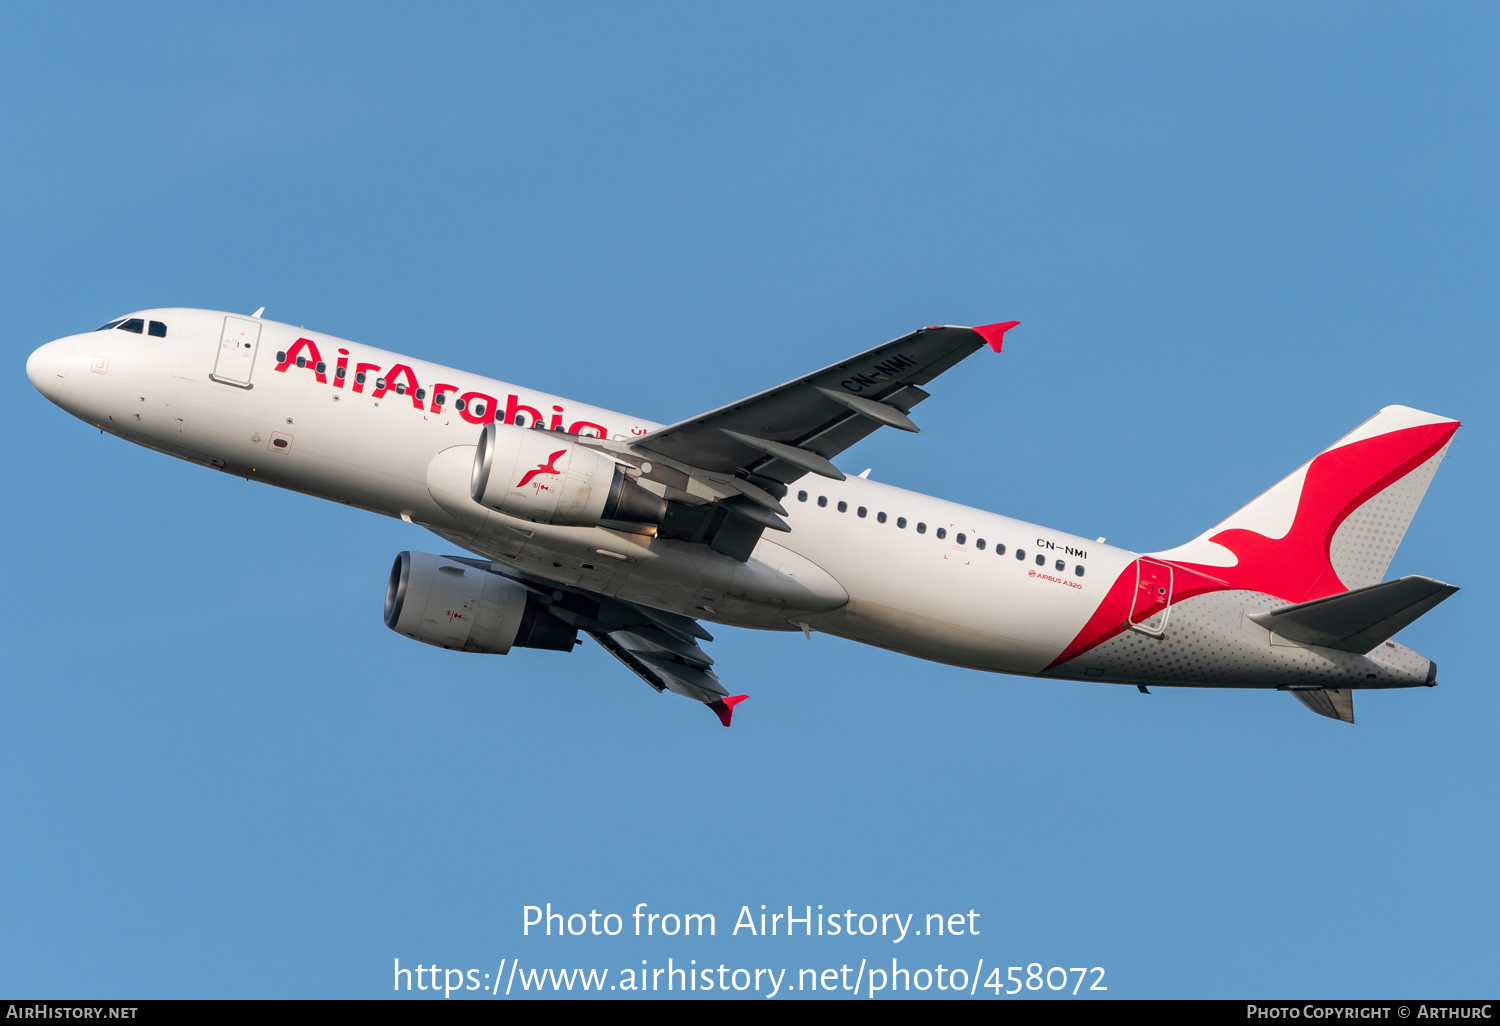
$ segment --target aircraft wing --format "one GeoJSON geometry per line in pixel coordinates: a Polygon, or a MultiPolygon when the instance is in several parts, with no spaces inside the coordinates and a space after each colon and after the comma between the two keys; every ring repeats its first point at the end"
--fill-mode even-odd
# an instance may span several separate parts
{"type": "Polygon", "coordinates": [[[730,724],[733,708],[748,696],[731,696],[711,668],[714,662],[698,643],[713,640],[711,634],[692,618],[635,604],[583,589],[559,585],[494,562],[455,556],[449,558],[510,578],[548,602],[547,613],[583,631],[658,692],[667,690],[707,705],[727,728],[730,724]]]}
{"type": "Polygon", "coordinates": [[[601,646],[658,692],[667,690],[709,705],[725,727],[730,725],[733,708],[748,696],[730,696],[710,667],[713,661],[693,639],[671,635],[656,624],[612,631],[587,631],[601,646]]]}
{"type": "MultiPolygon", "coordinates": [[[[1013,321],[977,327],[929,326],[802,377],[712,411],[651,432],[630,442],[632,450],[657,454],[702,471],[771,483],[771,490],[784,493],[784,486],[809,472],[839,480],[844,476],[828,461],[884,424],[910,431],[919,430],[908,416],[910,409],[930,395],[920,387],[987,344],[999,353],[1005,332],[1020,322],[1013,321]]],[[[751,492],[742,493],[751,501],[774,510],[777,504],[751,492]]]]}

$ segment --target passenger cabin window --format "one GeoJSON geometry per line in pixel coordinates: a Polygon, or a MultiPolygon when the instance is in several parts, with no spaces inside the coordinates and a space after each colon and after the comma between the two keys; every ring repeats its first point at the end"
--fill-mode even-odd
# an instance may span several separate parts
{"type": "Polygon", "coordinates": [[[149,324],[148,332],[150,336],[164,338],[167,334],[167,325],[163,322],[152,320],[149,324]]]}
{"type": "Polygon", "coordinates": [[[143,319],[139,318],[132,318],[122,322],[118,325],[118,329],[131,332],[138,334],[143,334],[145,327],[145,323],[143,319]]]}
{"type": "Polygon", "coordinates": [[[840,500],[837,504],[837,508],[839,512],[847,512],[848,507],[846,501],[840,500]]]}
{"type": "Polygon", "coordinates": [[[125,319],[123,318],[119,318],[106,323],[95,329],[97,331],[112,330],[122,324],[125,319]]]}
{"type": "Polygon", "coordinates": [[[976,540],[976,548],[981,551],[985,549],[986,545],[985,539],[981,538],[976,540]]]}
{"type": "Polygon", "coordinates": [[[887,515],[884,511],[880,511],[882,512],[877,513],[877,521],[882,524],[887,522],[887,515]]]}
{"type": "Polygon", "coordinates": [[[1057,560],[1054,565],[1056,571],[1061,572],[1065,570],[1066,566],[1064,560],[1057,560]]]}
{"type": "Polygon", "coordinates": [[[994,550],[997,555],[1002,556],[1006,553],[1006,546],[1002,543],[997,543],[994,550]]]}
{"type": "Polygon", "coordinates": [[[1085,570],[1084,566],[1080,565],[1076,565],[1074,569],[1075,575],[1079,577],[1084,576],[1085,570]]]}
{"type": "Polygon", "coordinates": [[[963,532],[956,535],[956,543],[959,545],[964,545],[966,542],[966,536],[963,532]]]}
{"type": "Polygon", "coordinates": [[[820,495],[817,500],[817,505],[820,507],[827,507],[827,497],[820,495]]]}
{"type": "Polygon", "coordinates": [[[927,526],[924,522],[919,522],[916,526],[917,533],[922,534],[926,533],[927,526]]]}
{"type": "Polygon", "coordinates": [[[946,538],[946,529],[941,527],[936,530],[936,536],[939,540],[946,538]]]}
{"type": "Polygon", "coordinates": [[[808,498],[808,493],[804,490],[799,491],[797,497],[799,502],[806,502],[808,498]]]}
{"type": "Polygon", "coordinates": [[[897,525],[898,529],[904,529],[907,525],[907,520],[903,517],[899,517],[897,520],[897,525]]]}
{"type": "Polygon", "coordinates": [[[862,506],[857,508],[857,516],[864,519],[867,515],[867,508],[862,506]]]}
{"type": "Polygon", "coordinates": [[[1024,549],[1017,549],[1015,555],[1018,560],[1023,560],[1027,557],[1024,549]]]}
{"type": "Polygon", "coordinates": [[[1043,554],[1039,554],[1035,557],[1036,565],[1041,566],[1045,566],[1045,557],[1043,554]]]}

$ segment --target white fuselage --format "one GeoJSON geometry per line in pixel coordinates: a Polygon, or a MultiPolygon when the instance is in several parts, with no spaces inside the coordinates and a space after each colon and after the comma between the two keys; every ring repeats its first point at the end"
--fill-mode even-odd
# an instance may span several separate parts
{"type": "Polygon", "coordinates": [[[27,368],[40,391],[68,412],[124,439],[234,474],[420,524],[455,543],[539,577],[697,618],[758,629],[814,629],[932,660],[989,670],[1032,675],[1047,667],[1077,634],[1112,583],[1138,556],[1118,548],[869,480],[803,477],[783,500],[791,533],[766,532],[745,564],[700,545],[624,530],[540,525],[481,508],[467,496],[467,476],[482,423],[494,419],[526,425],[539,415],[547,427],[630,440],[660,424],[277,322],[195,309],[162,309],[130,315],[167,325],[165,338],[111,329],[66,337],[37,350],[27,368]],[[227,370],[215,380],[228,322],[260,325],[242,371],[227,370]],[[278,370],[278,352],[292,357],[278,370]]]}

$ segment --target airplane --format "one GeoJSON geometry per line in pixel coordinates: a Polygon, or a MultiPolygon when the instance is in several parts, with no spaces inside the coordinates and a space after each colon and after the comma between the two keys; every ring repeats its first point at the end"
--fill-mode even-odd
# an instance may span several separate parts
{"type": "Polygon", "coordinates": [[[844,473],[831,461],[877,429],[919,430],[910,416],[937,377],[980,350],[1000,351],[1016,320],[979,326],[932,325],[728,405],[667,425],[263,318],[196,308],[140,310],[38,347],[27,360],[27,376],[46,399],[105,433],[221,471],[421,525],[468,555],[400,552],[385,591],[385,625],[405,637],[446,649],[502,655],[517,647],[570,652],[586,634],[653,688],[705,703],[726,728],[744,694],[731,694],[713,668],[706,622],[760,630],[820,632],[949,665],[999,673],[1132,686],[1247,688],[1287,691],[1315,714],[1354,723],[1353,691],[1436,685],[1436,663],[1390,638],[1459,589],[1423,576],[1383,577],[1460,423],[1403,406],[1387,406],[1218,525],[1174,549],[1145,554],[844,473]]]}

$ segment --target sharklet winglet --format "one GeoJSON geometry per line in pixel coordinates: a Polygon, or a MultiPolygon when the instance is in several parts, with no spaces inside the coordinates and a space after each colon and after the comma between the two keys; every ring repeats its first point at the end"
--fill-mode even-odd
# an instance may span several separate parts
{"type": "Polygon", "coordinates": [[[731,725],[731,720],[734,707],[750,696],[742,694],[742,695],[724,697],[707,704],[710,709],[715,712],[723,726],[727,728],[731,725]]]}
{"type": "Polygon", "coordinates": [[[1019,321],[1012,320],[988,325],[976,326],[971,329],[982,337],[995,353],[1001,353],[1005,333],[1019,325],[1019,321]]]}

